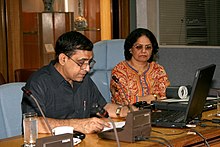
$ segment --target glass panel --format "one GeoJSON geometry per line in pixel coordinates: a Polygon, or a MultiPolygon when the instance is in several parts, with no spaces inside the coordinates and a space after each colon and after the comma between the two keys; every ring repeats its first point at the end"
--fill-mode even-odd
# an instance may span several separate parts
{"type": "Polygon", "coordinates": [[[159,24],[160,44],[165,45],[199,45],[216,46],[220,45],[220,1],[218,0],[174,0],[176,1],[170,0],[159,0],[159,24]]]}

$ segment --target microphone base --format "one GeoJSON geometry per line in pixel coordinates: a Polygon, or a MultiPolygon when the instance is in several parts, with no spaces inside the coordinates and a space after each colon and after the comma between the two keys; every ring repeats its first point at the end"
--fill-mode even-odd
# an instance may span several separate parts
{"type": "MultiPolygon", "coordinates": [[[[141,110],[128,113],[127,117],[126,118],[125,126],[122,128],[117,128],[118,138],[119,136],[119,141],[130,142],[132,142],[131,143],[136,141],[135,138],[138,137],[146,137],[150,136],[151,130],[151,118],[150,120],[151,115],[151,111],[148,109],[143,109],[145,110],[141,110]]],[[[113,129],[110,130],[98,133],[98,136],[103,139],[105,139],[116,140],[115,136],[114,131],[113,129]]]]}
{"type": "Polygon", "coordinates": [[[73,141],[73,134],[68,133],[64,133],[66,134],[57,135],[46,137],[41,138],[37,139],[36,143],[36,147],[52,147],[50,146],[57,147],[72,147],[74,146],[73,141]]]}

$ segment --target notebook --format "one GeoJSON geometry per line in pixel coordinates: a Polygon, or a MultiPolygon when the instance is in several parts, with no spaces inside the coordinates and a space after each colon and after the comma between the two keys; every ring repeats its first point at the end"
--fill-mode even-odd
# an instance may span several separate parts
{"type": "Polygon", "coordinates": [[[212,80],[216,66],[215,64],[212,64],[198,69],[197,70],[195,74],[191,92],[188,103],[187,107],[174,110],[164,110],[153,112],[151,114],[151,120],[152,126],[165,127],[175,127],[180,128],[185,127],[189,124],[194,120],[198,120],[201,119],[202,114],[204,106],[206,102],[206,98],[208,94],[209,90],[212,80]]]}

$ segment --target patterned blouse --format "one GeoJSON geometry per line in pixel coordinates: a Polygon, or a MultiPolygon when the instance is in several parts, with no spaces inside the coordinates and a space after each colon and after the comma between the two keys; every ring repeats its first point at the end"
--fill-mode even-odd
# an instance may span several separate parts
{"type": "Polygon", "coordinates": [[[110,84],[110,88],[112,95],[112,102],[114,103],[123,104],[127,104],[126,98],[128,99],[130,103],[134,103],[137,102],[137,97],[140,96],[145,96],[151,94],[156,94],[160,96],[161,97],[165,97],[166,95],[166,89],[170,84],[169,79],[168,81],[168,76],[165,71],[165,70],[162,66],[155,62],[151,62],[149,65],[147,70],[145,71],[140,75],[137,70],[132,67],[128,62],[124,61],[122,61],[115,66],[112,71],[112,76],[116,76],[120,82],[116,83],[113,79],[111,79],[110,84]]]}

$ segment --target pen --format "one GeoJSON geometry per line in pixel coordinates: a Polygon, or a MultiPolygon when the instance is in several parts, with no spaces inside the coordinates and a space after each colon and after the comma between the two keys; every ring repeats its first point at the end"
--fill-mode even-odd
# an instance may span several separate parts
{"type": "Polygon", "coordinates": [[[85,112],[86,110],[86,101],[83,101],[83,106],[85,112]]]}

